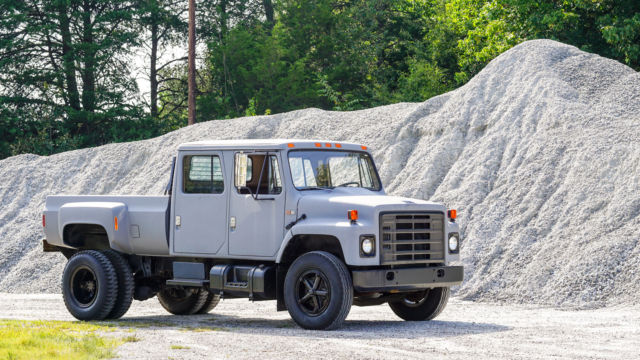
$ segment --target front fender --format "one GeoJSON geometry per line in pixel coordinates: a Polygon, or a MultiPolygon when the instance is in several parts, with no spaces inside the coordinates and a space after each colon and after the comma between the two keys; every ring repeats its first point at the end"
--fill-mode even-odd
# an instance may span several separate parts
{"type": "Polygon", "coordinates": [[[376,234],[375,227],[366,222],[360,221],[353,223],[349,221],[334,221],[326,220],[321,222],[315,221],[316,222],[307,221],[298,223],[286,233],[284,239],[276,257],[276,262],[280,263],[282,257],[285,250],[291,239],[297,235],[326,235],[336,237],[340,243],[346,264],[356,266],[372,266],[379,265],[378,251],[375,256],[366,258],[360,257],[359,244],[359,236],[365,234],[376,234]]]}
{"type": "Polygon", "coordinates": [[[61,206],[58,213],[59,235],[60,239],[64,239],[64,229],[67,225],[76,224],[89,224],[102,226],[106,231],[109,242],[111,248],[126,253],[134,253],[128,236],[129,224],[128,210],[126,204],[119,202],[71,202],[61,206]],[[118,222],[117,231],[115,225],[116,217],[118,222]]]}

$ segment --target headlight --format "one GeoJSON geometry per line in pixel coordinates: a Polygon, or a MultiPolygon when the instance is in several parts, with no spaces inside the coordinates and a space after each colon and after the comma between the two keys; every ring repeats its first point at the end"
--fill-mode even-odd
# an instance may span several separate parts
{"type": "Polygon", "coordinates": [[[363,253],[368,255],[372,253],[373,249],[373,243],[370,239],[366,238],[368,239],[364,239],[362,243],[362,247],[363,253]]]}
{"type": "Polygon", "coordinates": [[[457,233],[450,233],[449,235],[448,244],[449,252],[451,253],[455,253],[459,252],[459,234],[457,233]]]}
{"type": "Polygon", "coordinates": [[[360,238],[360,256],[363,257],[370,257],[375,255],[375,236],[371,235],[361,235],[360,238]]]}

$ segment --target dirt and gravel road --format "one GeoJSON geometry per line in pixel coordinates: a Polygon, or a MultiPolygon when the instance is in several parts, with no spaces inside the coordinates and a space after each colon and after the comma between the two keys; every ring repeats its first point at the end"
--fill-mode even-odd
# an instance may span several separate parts
{"type": "MultiPolygon", "coordinates": [[[[485,304],[452,299],[443,314],[436,321],[415,323],[400,321],[387,306],[354,307],[341,330],[327,332],[302,330],[295,325],[286,312],[276,312],[273,301],[250,304],[247,300],[224,300],[211,314],[186,317],[169,315],[161,308],[155,298],[145,302],[136,302],[122,320],[110,323],[118,329],[107,336],[133,335],[141,341],[128,343],[118,348],[117,353],[122,359],[190,359],[197,358],[220,359],[368,359],[413,358],[485,359],[508,358],[544,359],[553,358],[584,359],[640,359],[640,306],[607,308],[594,310],[561,310],[531,306],[485,304]]],[[[60,296],[47,294],[35,295],[0,294],[0,319],[74,320],[66,311],[60,296]]]]}

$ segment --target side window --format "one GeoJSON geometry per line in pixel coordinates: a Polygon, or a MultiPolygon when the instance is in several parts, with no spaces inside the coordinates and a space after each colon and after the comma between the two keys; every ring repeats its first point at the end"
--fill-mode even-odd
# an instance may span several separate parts
{"type": "Polygon", "coordinates": [[[190,155],[183,158],[183,193],[190,193],[213,194],[218,194],[224,192],[224,183],[220,157],[213,155],[190,155]]]}
{"type": "Polygon", "coordinates": [[[269,177],[269,182],[268,186],[269,190],[269,194],[279,194],[282,190],[282,186],[278,161],[276,156],[272,155],[270,156],[269,177]]]}
{"type": "Polygon", "coordinates": [[[246,186],[237,188],[237,191],[242,194],[280,194],[282,190],[282,184],[277,156],[273,155],[267,156],[263,154],[250,154],[247,158],[247,165],[246,186]]]}

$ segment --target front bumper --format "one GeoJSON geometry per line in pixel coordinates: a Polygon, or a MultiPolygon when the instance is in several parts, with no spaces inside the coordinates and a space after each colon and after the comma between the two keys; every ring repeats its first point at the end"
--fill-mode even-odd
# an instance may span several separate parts
{"type": "Polygon", "coordinates": [[[366,270],[352,270],[352,277],[354,290],[360,292],[412,291],[438,287],[448,287],[461,284],[463,280],[463,266],[441,266],[439,267],[415,268],[405,268],[366,270]]]}

